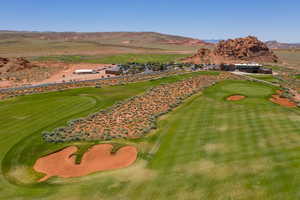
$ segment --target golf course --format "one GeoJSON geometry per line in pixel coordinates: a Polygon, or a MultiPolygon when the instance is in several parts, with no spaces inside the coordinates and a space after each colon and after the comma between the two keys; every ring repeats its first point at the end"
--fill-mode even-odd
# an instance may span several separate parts
{"type": "Polygon", "coordinates": [[[199,76],[218,76],[219,72],[203,72],[199,71],[161,78],[153,80],[98,88],[79,88],[60,91],[14,97],[0,101],[0,199],[48,200],[63,199],[67,200],[86,199],[125,200],[179,199],[207,199],[234,200],[238,199],[273,200],[294,200],[300,198],[300,109],[281,106],[270,101],[271,96],[280,88],[259,82],[243,80],[225,80],[218,82],[187,98],[178,106],[171,111],[157,119],[156,129],[152,130],[143,137],[137,138],[114,138],[110,140],[99,140],[60,142],[46,142],[42,137],[43,132],[66,126],[68,121],[86,117],[101,110],[108,109],[120,102],[144,93],[154,87],[177,82],[199,76]],[[45,175],[33,169],[36,159],[75,145],[79,150],[75,153],[76,163],[80,163],[84,153],[94,145],[103,144],[112,144],[115,151],[127,145],[135,146],[138,151],[137,158],[133,164],[125,168],[96,172],[82,177],[64,178],[54,176],[43,182],[37,181],[45,175]],[[226,100],[233,95],[243,95],[243,99],[236,101],[226,100]]]}

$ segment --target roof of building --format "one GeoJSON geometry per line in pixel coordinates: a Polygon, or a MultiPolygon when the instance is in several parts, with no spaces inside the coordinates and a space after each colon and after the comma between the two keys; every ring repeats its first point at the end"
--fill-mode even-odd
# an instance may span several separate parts
{"type": "Polygon", "coordinates": [[[249,66],[256,67],[263,66],[257,63],[252,63],[246,64],[248,63],[244,63],[240,64],[233,64],[236,66],[249,66]]]}
{"type": "Polygon", "coordinates": [[[79,69],[74,71],[76,72],[74,73],[79,73],[90,72],[94,72],[94,70],[92,69],[79,69]]]}

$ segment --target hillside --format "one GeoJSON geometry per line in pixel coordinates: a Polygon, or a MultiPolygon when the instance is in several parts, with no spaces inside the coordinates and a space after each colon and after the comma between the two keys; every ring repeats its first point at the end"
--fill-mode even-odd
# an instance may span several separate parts
{"type": "Polygon", "coordinates": [[[29,32],[7,31],[0,31],[0,56],[6,57],[23,56],[37,56],[69,54],[71,55],[80,54],[85,54],[92,55],[99,54],[110,55],[124,53],[129,53],[170,52],[182,52],[189,53],[195,51],[198,47],[211,46],[211,44],[197,39],[173,35],[151,32],[91,32],[87,33],[73,32],[29,32]]]}
{"type": "Polygon", "coordinates": [[[136,43],[144,43],[153,42],[159,44],[163,44],[174,43],[178,42],[178,43],[186,41],[186,45],[199,44],[206,44],[206,42],[199,40],[181,36],[171,35],[153,32],[29,32],[7,31],[0,31],[0,40],[11,39],[12,37],[18,39],[29,39],[54,40],[76,41],[85,40],[97,40],[117,42],[118,41],[125,44],[136,43]],[[189,43],[190,41],[194,41],[194,43],[189,43]],[[126,39],[128,41],[122,41],[126,39]]]}

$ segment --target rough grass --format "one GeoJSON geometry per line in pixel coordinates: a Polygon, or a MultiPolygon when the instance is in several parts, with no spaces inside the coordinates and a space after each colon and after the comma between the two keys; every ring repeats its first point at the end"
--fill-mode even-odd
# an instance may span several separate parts
{"type": "Polygon", "coordinates": [[[130,62],[136,62],[141,63],[154,62],[165,63],[178,60],[178,59],[186,57],[190,55],[191,54],[122,54],[118,55],[113,55],[109,56],[101,55],[97,56],[71,55],[48,56],[47,56],[31,58],[34,60],[39,61],[57,61],[71,63],[95,63],[112,64],[110,63],[118,64],[122,64],[130,62]]]}
{"type": "Polygon", "coordinates": [[[251,77],[261,80],[267,81],[273,83],[278,83],[281,81],[272,75],[248,75],[251,77]]]}
{"type": "Polygon", "coordinates": [[[279,71],[283,68],[282,67],[273,65],[264,65],[265,68],[267,68],[271,69],[275,71],[279,71]]]}
{"type": "MultiPolygon", "coordinates": [[[[144,141],[153,142],[157,148],[152,152],[152,156],[147,162],[140,160],[130,167],[125,169],[93,174],[85,177],[68,179],[55,178],[50,180],[49,184],[40,184],[24,187],[7,182],[0,175],[0,199],[129,199],[143,199],[147,200],[158,199],[250,199],[277,199],[294,200],[299,198],[300,176],[298,172],[300,166],[299,145],[300,128],[299,123],[300,109],[287,108],[271,103],[268,99],[278,88],[259,83],[246,81],[232,81],[228,80],[217,84],[205,90],[201,96],[197,95],[190,98],[181,106],[159,121],[157,132],[146,137],[144,141]],[[248,97],[241,102],[226,102],[226,96],[239,93],[248,97]]],[[[39,151],[28,152],[39,140],[39,133],[34,133],[33,128],[39,129],[32,119],[23,124],[19,121],[11,121],[16,127],[10,127],[7,117],[13,115],[15,107],[10,104],[15,102],[27,107],[29,102],[36,103],[34,100],[48,97],[46,101],[39,103],[40,109],[25,113],[20,109],[19,117],[39,116],[45,125],[50,124],[57,126],[57,122],[66,111],[64,107],[57,108],[53,105],[48,104],[62,95],[66,103],[70,97],[74,102],[78,97],[72,97],[78,93],[93,94],[102,103],[108,101],[107,95],[97,90],[85,88],[72,90],[67,92],[35,95],[1,103],[0,108],[4,110],[11,110],[11,113],[4,113],[1,119],[1,160],[12,145],[17,143],[16,138],[26,138],[12,149],[13,154],[9,155],[14,162],[4,164],[16,167],[21,166],[13,173],[22,174],[21,178],[27,180],[31,178],[21,173],[27,170],[23,168],[29,155],[35,156],[39,151]],[[48,113],[52,109],[56,109],[56,119],[48,113]],[[6,137],[12,137],[10,141],[2,142],[6,137]],[[46,106],[49,110],[43,111],[46,106]]],[[[126,88],[136,89],[143,86],[134,85],[134,87],[127,86],[118,91],[111,92],[114,87],[107,89],[111,95],[129,93],[126,88]]],[[[81,104],[92,106],[87,97],[81,104]]],[[[87,112],[87,109],[78,110],[77,116],[87,112]]],[[[73,111],[75,107],[70,106],[68,112],[73,111]]],[[[41,150],[50,146],[42,146],[41,150]]]]}

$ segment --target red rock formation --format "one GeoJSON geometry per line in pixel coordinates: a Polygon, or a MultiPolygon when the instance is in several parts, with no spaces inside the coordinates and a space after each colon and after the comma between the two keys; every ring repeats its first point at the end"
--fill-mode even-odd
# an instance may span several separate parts
{"type": "Polygon", "coordinates": [[[198,50],[196,54],[187,58],[186,59],[185,57],[183,61],[188,63],[203,64],[210,64],[211,62],[212,51],[208,49],[204,48],[202,48],[198,50]]]}
{"type": "Polygon", "coordinates": [[[252,62],[268,63],[275,62],[279,62],[278,58],[267,46],[267,45],[260,41],[256,37],[250,36],[243,38],[231,39],[224,41],[220,41],[215,48],[211,51],[207,49],[200,49],[195,55],[183,60],[185,62],[190,62],[198,64],[203,63],[214,63],[218,64],[223,63],[228,63],[245,62],[243,61],[252,62]]]}

